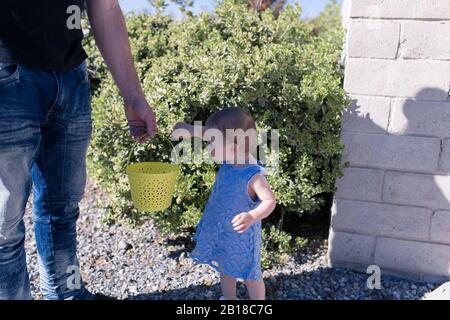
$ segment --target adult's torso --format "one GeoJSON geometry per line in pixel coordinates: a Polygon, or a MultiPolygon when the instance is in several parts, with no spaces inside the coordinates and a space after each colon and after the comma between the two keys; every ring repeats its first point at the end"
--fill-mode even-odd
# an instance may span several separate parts
{"type": "Polygon", "coordinates": [[[10,60],[35,67],[53,71],[62,71],[70,69],[78,65],[86,58],[86,54],[82,47],[83,31],[79,28],[73,28],[73,11],[68,12],[68,8],[74,5],[83,10],[85,0],[0,0],[0,60],[10,60]],[[70,23],[68,28],[68,19],[70,23]]]}

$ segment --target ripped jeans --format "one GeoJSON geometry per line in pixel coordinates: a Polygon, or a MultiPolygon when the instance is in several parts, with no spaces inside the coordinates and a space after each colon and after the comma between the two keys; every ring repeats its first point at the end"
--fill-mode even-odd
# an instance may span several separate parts
{"type": "Polygon", "coordinates": [[[76,251],[76,222],[79,215],[78,204],[83,195],[86,181],[86,154],[91,134],[92,125],[91,121],[90,86],[85,62],[76,68],[58,73],[36,69],[12,62],[0,61],[0,299],[15,299],[22,300],[31,298],[24,246],[25,230],[23,218],[27,201],[32,190],[33,194],[33,219],[38,256],[40,277],[40,287],[45,299],[86,299],[90,293],[82,285],[71,285],[71,277],[78,266],[76,251]]]}

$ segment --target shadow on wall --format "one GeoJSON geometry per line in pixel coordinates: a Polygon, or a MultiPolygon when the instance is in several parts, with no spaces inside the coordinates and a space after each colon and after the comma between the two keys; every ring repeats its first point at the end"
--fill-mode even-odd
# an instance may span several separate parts
{"type": "Polygon", "coordinates": [[[344,178],[337,181],[336,197],[339,201],[332,214],[331,226],[335,232],[354,233],[388,238],[383,243],[383,250],[362,254],[366,259],[355,255],[345,248],[344,242],[338,242],[330,237],[329,255],[333,266],[347,266],[362,271],[366,269],[369,260],[385,268],[387,273],[410,278],[441,281],[450,275],[450,254],[444,253],[450,243],[450,179],[442,176],[450,174],[450,140],[446,140],[450,135],[450,100],[447,92],[433,88],[424,88],[413,98],[382,97],[353,95],[352,103],[343,114],[343,129],[341,136],[345,146],[342,160],[350,162],[350,168],[359,168],[390,171],[376,181],[368,174],[365,179],[350,178],[343,184],[348,169],[345,169],[344,178]],[[386,209],[379,205],[376,210],[366,208],[370,203],[386,205],[386,209]],[[365,201],[364,206],[353,208],[355,199],[365,201]],[[389,211],[389,205],[401,206],[399,210],[389,211]],[[423,254],[428,251],[435,251],[437,254],[423,254]],[[398,241],[393,245],[396,240],[405,240],[400,246],[398,241]],[[406,246],[406,241],[419,241],[410,243],[406,246]]]}

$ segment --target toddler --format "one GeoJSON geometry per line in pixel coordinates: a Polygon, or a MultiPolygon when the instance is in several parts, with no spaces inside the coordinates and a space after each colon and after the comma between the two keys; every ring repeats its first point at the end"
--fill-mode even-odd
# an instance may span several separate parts
{"type": "Polygon", "coordinates": [[[212,159],[221,164],[213,187],[202,217],[197,227],[194,237],[196,245],[190,256],[196,261],[209,265],[219,272],[222,292],[221,300],[236,300],[236,280],[241,279],[245,281],[250,299],[255,300],[265,300],[265,287],[261,274],[260,262],[261,258],[261,220],[269,216],[275,207],[276,201],[273,193],[264,175],[264,169],[257,160],[251,150],[256,150],[256,128],[255,123],[250,115],[239,108],[226,108],[210,116],[201,130],[195,130],[193,125],[185,123],[177,123],[173,135],[173,139],[186,138],[196,136],[201,132],[201,138],[209,141],[208,148],[212,159]],[[245,132],[244,142],[237,136],[245,132]]]}

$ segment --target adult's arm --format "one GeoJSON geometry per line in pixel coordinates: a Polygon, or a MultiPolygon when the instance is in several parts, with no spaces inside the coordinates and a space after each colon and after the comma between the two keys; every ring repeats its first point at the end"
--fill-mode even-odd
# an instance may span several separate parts
{"type": "Polygon", "coordinates": [[[125,20],[121,9],[118,0],[87,0],[87,7],[88,16],[96,43],[117,85],[124,100],[125,108],[125,112],[133,138],[142,143],[155,135],[157,131],[155,114],[147,102],[140,83],[134,64],[131,52],[125,20]]]}

